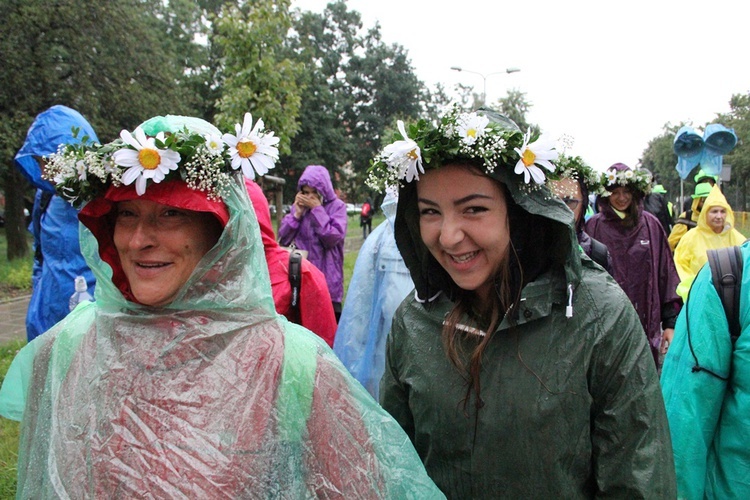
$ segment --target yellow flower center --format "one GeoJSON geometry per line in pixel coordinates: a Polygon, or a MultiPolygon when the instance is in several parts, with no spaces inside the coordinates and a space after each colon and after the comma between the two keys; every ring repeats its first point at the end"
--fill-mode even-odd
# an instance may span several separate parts
{"type": "Polygon", "coordinates": [[[160,156],[158,150],[144,148],[139,151],[138,156],[139,162],[144,169],[152,170],[157,168],[160,163],[160,156]]]}
{"type": "Polygon", "coordinates": [[[418,158],[417,151],[416,153],[416,149],[417,148],[413,149],[406,155],[412,160],[417,160],[418,158]]]}
{"type": "Polygon", "coordinates": [[[522,158],[522,160],[525,166],[528,167],[534,164],[536,156],[533,151],[527,148],[523,153],[522,158]]]}
{"type": "Polygon", "coordinates": [[[476,129],[472,128],[471,128],[466,131],[466,135],[469,137],[476,138],[477,134],[477,133],[476,129]]]}
{"type": "Polygon", "coordinates": [[[257,146],[253,142],[249,141],[245,141],[237,144],[237,150],[241,158],[248,158],[252,156],[257,150],[257,146]]]}

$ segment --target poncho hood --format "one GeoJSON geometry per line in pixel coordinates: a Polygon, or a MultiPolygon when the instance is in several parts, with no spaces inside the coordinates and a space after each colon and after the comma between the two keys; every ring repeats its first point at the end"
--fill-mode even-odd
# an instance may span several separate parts
{"type": "MultiPolygon", "coordinates": [[[[510,163],[497,165],[489,176],[504,185],[513,202],[524,212],[532,216],[531,220],[537,217],[549,220],[551,231],[544,235],[548,241],[524,241],[524,233],[529,227],[514,227],[511,221],[511,239],[523,262],[525,252],[537,252],[542,249],[549,254],[552,265],[564,268],[566,281],[576,286],[580,281],[580,260],[572,213],[559,198],[544,185],[526,184],[523,176],[513,173],[514,164],[510,163]]],[[[419,224],[419,212],[417,202],[417,180],[402,185],[399,190],[397,213],[395,223],[395,238],[404,261],[410,272],[419,300],[432,300],[442,292],[452,299],[455,293],[455,285],[448,274],[433,257],[421,238],[419,224]]],[[[511,120],[491,110],[481,109],[478,113],[501,125],[518,130],[517,126],[511,120]]],[[[448,162],[476,164],[456,156],[448,162]]],[[[424,164],[425,170],[439,168],[440,165],[424,164]]]]}
{"type": "Polygon", "coordinates": [[[71,144],[80,143],[84,137],[88,137],[88,142],[98,142],[98,138],[89,122],[78,112],[68,107],[61,105],[55,105],[38,115],[32,124],[27,134],[26,141],[15,157],[15,162],[25,177],[37,188],[54,193],[55,191],[53,184],[41,178],[41,169],[34,156],[43,157],[56,152],[60,144],[71,144]],[[77,128],[79,133],[73,136],[73,128],[77,128]]]}
{"type": "Polygon", "coordinates": [[[337,196],[334,190],[328,169],[320,165],[308,165],[305,169],[298,182],[298,191],[305,185],[315,188],[320,193],[323,198],[323,203],[326,204],[337,198],[337,196]]]}
{"type": "Polygon", "coordinates": [[[714,185],[706,198],[697,221],[697,229],[715,234],[709,225],[707,219],[707,215],[711,207],[723,207],[726,211],[726,216],[724,229],[722,233],[726,232],[735,227],[735,221],[734,214],[732,209],[718,185],[714,185]]]}

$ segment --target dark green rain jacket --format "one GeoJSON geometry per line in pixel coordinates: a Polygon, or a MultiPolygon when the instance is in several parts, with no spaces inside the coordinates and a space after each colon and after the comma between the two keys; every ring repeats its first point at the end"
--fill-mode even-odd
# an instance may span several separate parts
{"type": "MultiPolygon", "coordinates": [[[[455,286],[420,240],[415,182],[401,188],[396,223],[397,242],[414,281],[417,295],[404,301],[396,313],[387,348],[386,370],[381,383],[381,403],[408,433],[433,480],[449,498],[674,498],[676,494],[671,442],[655,366],[637,315],[624,293],[608,274],[579,252],[572,226],[572,213],[545,188],[530,189],[509,165],[496,168],[493,177],[502,182],[521,209],[547,224],[541,241],[522,241],[524,235],[511,225],[511,237],[520,253],[549,252],[551,264],[523,287],[519,306],[502,320],[485,351],[481,374],[481,409],[477,409],[473,393],[467,402],[467,377],[450,363],[441,342],[442,321],[453,305],[450,299],[455,286]],[[572,306],[572,317],[565,317],[568,306],[572,306]]],[[[465,338],[464,349],[470,352],[476,341],[465,338]]]]}

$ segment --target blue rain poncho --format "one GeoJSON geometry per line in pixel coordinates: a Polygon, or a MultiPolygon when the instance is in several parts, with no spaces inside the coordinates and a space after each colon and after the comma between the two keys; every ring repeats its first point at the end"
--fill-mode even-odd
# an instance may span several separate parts
{"type": "Polygon", "coordinates": [[[170,304],[162,307],[146,307],[128,300],[113,282],[113,268],[101,258],[99,246],[111,246],[106,238],[96,239],[86,227],[81,232],[81,248],[97,278],[96,302],[82,304],[51,330],[21,349],[9,370],[0,393],[0,415],[22,420],[18,467],[18,498],[131,498],[149,496],[156,498],[443,498],[426,473],[406,434],[350,375],[322,339],[276,314],[257,220],[244,187],[234,182],[224,199],[230,215],[219,241],[202,259],[170,304]]]}
{"type": "Polygon", "coordinates": [[[359,252],[335,338],[334,352],[359,382],[377,399],[379,395],[379,385],[385,366],[385,343],[395,311],[401,302],[413,289],[413,282],[396,245],[393,230],[396,208],[397,197],[389,193],[381,206],[386,218],[365,240],[359,252]]]}
{"type": "Polygon", "coordinates": [[[36,158],[45,156],[56,152],[60,144],[79,143],[85,136],[90,141],[99,141],[93,129],[83,116],[73,109],[57,104],[38,115],[29,129],[25,142],[14,158],[16,166],[37,189],[29,230],[33,235],[36,254],[32,271],[32,293],[26,319],[27,340],[31,340],[49,329],[69,313],[69,299],[75,290],[74,283],[76,276],[83,276],[89,286],[89,293],[93,296],[95,280],[82,255],[79,247],[77,210],[55,194],[53,184],[41,178],[41,170],[36,158]],[[73,136],[73,127],[78,128],[78,136],[73,136]]]}

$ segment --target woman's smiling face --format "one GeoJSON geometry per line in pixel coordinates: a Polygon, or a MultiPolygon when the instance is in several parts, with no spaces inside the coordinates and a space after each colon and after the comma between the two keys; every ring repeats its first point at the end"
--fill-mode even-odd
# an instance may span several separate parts
{"type": "Polygon", "coordinates": [[[129,282],[132,294],[139,303],[150,306],[161,306],[169,304],[186,282],[201,259],[216,243],[221,233],[221,226],[216,218],[210,213],[179,209],[152,201],[136,199],[117,203],[114,234],[114,243],[119,256],[123,271],[129,282]]]}
{"type": "Polygon", "coordinates": [[[475,169],[464,165],[451,164],[426,172],[417,182],[417,189],[421,238],[433,256],[461,289],[475,291],[482,302],[488,301],[494,285],[494,278],[507,257],[510,240],[505,194],[498,183],[475,169]]]}

